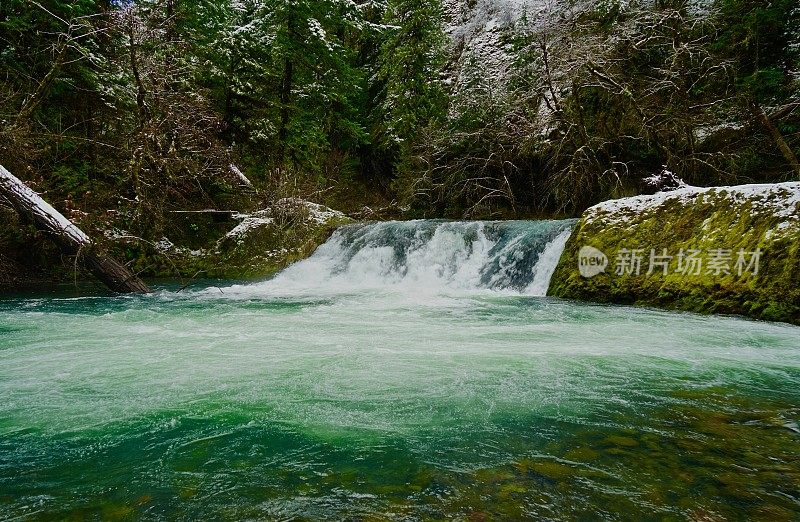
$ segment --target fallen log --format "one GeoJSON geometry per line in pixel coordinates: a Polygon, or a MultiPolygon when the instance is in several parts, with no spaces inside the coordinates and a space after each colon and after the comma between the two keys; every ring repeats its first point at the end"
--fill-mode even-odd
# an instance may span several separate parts
{"type": "Polygon", "coordinates": [[[123,265],[103,252],[84,232],[55,209],[24,183],[0,165],[0,193],[13,207],[18,213],[31,221],[41,230],[50,235],[57,245],[67,254],[77,256],[80,262],[111,290],[118,293],[147,293],[151,291],[147,285],[123,265]]]}

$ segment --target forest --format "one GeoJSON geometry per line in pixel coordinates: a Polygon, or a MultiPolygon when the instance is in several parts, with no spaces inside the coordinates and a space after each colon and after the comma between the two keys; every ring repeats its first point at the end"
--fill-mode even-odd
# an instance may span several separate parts
{"type": "MultiPolygon", "coordinates": [[[[289,197],[327,205],[357,219],[501,219],[573,216],[601,200],[653,191],[644,180],[664,170],[697,187],[800,180],[800,9],[795,1],[717,0],[606,0],[599,2],[532,2],[500,29],[497,50],[508,66],[495,67],[454,37],[453,18],[474,9],[477,1],[403,0],[2,0],[0,7],[0,163],[95,237],[115,228],[140,241],[115,245],[127,262],[139,257],[174,226],[173,213],[204,210],[252,212],[289,197]]],[[[0,199],[0,261],[33,266],[53,264],[46,240],[0,199]]]]}

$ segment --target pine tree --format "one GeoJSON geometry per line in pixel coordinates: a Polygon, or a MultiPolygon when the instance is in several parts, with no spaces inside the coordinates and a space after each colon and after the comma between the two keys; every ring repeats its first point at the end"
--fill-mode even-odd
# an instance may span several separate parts
{"type": "Polygon", "coordinates": [[[364,15],[375,3],[371,1],[358,4],[343,0],[242,0],[223,3],[207,2],[201,12],[208,25],[204,32],[214,35],[207,47],[207,58],[211,63],[211,82],[217,85],[215,91],[222,94],[225,117],[237,131],[237,135],[268,149],[277,165],[289,162],[313,167],[325,152],[338,147],[352,148],[363,142],[366,136],[356,103],[365,84],[364,74],[357,64],[358,38],[361,33],[373,29],[364,15]]]}
{"type": "Polygon", "coordinates": [[[373,117],[375,124],[378,144],[393,157],[398,165],[409,161],[414,145],[414,139],[421,129],[444,118],[447,104],[441,79],[442,69],[445,62],[445,36],[442,25],[442,8],[440,0],[390,0],[384,24],[391,29],[381,48],[377,78],[382,88],[380,109],[373,117]]]}
{"type": "Polygon", "coordinates": [[[10,168],[22,171],[38,161],[42,170],[52,172],[53,185],[67,192],[82,192],[87,189],[92,173],[89,165],[99,154],[96,137],[104,130],[107,113],[101,75],[106,61],[102,48],[108,40],[104,14],[110,9],[110,2],[86,0],[74,1],[52,0],[33,3],[21,0],[6,0],[0,3],[0,124],[0,161],[10,168]]]}

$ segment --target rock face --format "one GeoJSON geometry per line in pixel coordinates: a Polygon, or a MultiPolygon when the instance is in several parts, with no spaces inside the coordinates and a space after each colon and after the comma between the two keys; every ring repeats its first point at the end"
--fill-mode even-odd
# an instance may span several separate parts
{"type": "MultiPolygon", "coordinates": [[[[608,7],[613,4],[626,9],[630,4],[630,0],[609,0],[605,2],[595,2],[587,0],[443,0],[444,28],[450,39],[453,67],[451,80],[457,92],[464,83],[469,82],[472,73],[468,71],[470,62],[474,62],[487,79],[492,80],[495,88],[502,88],[507,80],[513,63],[512,50],[506,38],[517,27],[522,25],[530,32],[548,31],[552,37],[557,37],[560,31],[572,25],[559,23],[592,9],[603,3],[608,7]]],[[[685,4],[686,9],[695,13],[708,11],[712,0],[688,0],[685,4]]],[[[655,0],[644,0],[641,5],[655,4],[655,0]]]]}
{"type": "Polygon", "coordinates": [[[453,86],[454,92],[460,91],[462,87],[470,82],[476,73],[492,83],[494,88],[503,89],[508,79],[513,62],[511,46],[506,39],[523,18],[529,30],[549,27],[552,20],[572,11],[581,11],[587,2],[581,0],[444,0],[443,5],[445,25],[444,29],[450,40],[452,68],[448,80],[453,86]]]}
{"type": "Polygon", "coordinates": [[[257,278],[271,275],[287,266],[312,254],[317,247],[326,241],[337,227],[353,221],[342,213],[319,204],[295,198],[287,198],[275,202],[271,207],[252,214],[238,215],[240,223],[217,242],[214,249],[214,256],[218,261],[217,266],[221,268],[215,273],[218,277],[233,278],[257,278]]]}
{"type": "MultiPolygon", "coordinates": [[[[292,263],[308,256],[320,245],[325,242],[338,226],[352,222],[345,214],[316,203],[294,198],[287,198],[275,202],[267,208],[251,213],[208,211],[188,212],[176,215],[166,237],[152,244],[153,248],[139,253],[131,259],[132,266],[147,277],[172,279],[178,277],[196,277],[202,279],[252,279],[270,276],[292,263]]],[[[126,237],[119,231],[113,231],[108,237],[126,237]]]]}
{"type": "Polygon", "coordinates": [[[584,213],[566,247],[551,283],[549,295],[602,302],[649,305],[705,313],[738,314],[760,319],[800,323],[800,182],[778,184],[707,188],[688,187],[673,191],[606,202],[589,209],[584,213]]]}
{"type": "MultiPolygon", "coordinates": [[[[465,63],[471,59],[480,64],[482,69],[492,71],[493,77],[504,77],[510,64],[510,57],[507,53],[507,45],[502,42],[503,34],[512,29],[523,14],[536,15],[542,8],[543,0],[445,0],[443,4],[446,25],[445,30],[450,37],[455,59],[457,76],[465,63]]],[[[456,77],[456,85],[460,82],[456,77]]]]}

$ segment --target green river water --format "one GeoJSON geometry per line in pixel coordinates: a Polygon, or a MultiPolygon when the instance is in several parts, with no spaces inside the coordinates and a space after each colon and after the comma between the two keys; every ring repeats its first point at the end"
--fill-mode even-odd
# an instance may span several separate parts
{"type": "Polygon", "coordinates": [[[597,519],[650,520],[799,519],[800,510],[800,328],[745,320],[566,302],[539,296],[542,276],[562,248],[570,224],[492,226],[427,222],[351,229],[334,237],[313,257],[265,283],[161,291],[142,297],[21,297],[0,299],[0,520],[441,520],[597,519]],[[519,254],[526,244],[536,255],[519,254]]]}

